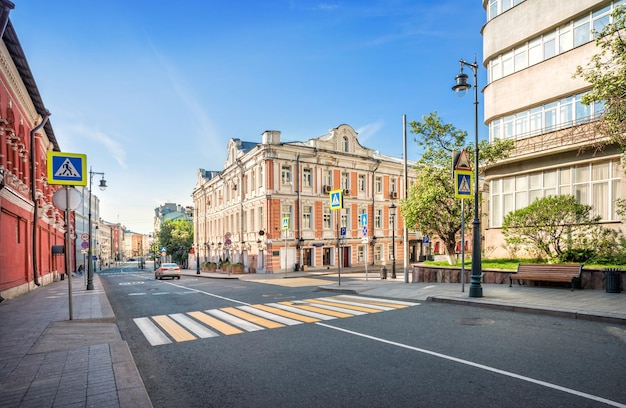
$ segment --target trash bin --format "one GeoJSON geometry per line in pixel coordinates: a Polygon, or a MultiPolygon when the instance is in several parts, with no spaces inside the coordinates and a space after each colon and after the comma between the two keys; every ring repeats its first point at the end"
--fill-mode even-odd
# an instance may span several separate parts
{"type": "Polygon", "coordinates": [[[621,270],[616,268],[608,268],[604,270],[605,274],[605,291],[608,293],[621,293],[620,286],[621,270]]]}
{"type": "Polygon", "coordinates": [[[380,272],[380,279],[387,279],[387,271],[386,267],[382,266],[380,272]]]}
{"type": "Polygon", "coordinates": [[[299,264],[297,263],[295,264],[294,265],[294,271],[299,271],[300,269],[299,264]]]}

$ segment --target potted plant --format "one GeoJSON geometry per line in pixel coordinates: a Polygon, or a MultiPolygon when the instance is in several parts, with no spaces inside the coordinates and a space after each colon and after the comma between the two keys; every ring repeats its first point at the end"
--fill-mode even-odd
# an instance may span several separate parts
{"type": "Polygon", "coordinates": [[[244,264],[242,263],[233,263],[229,266],[231,266],[231,272],[234,274],[243,274],[244,272],[244,264]]]}

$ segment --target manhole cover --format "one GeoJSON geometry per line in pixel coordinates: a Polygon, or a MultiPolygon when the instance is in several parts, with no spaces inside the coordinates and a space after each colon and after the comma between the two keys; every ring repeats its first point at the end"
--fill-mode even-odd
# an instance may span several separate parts
{"type": "Polygon", "coordinates": [[[459,321],[461,324],[466,325],[476,326],[487,325],[493,324],[495,322],[493,320],[482,318],[474,318],[469,317],[465,318],[461,318],[459,321]]]}

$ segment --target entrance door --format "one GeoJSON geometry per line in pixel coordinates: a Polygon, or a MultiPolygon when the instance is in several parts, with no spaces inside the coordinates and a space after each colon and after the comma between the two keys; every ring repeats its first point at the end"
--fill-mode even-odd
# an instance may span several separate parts
{"type": "Polygon", "coordinates": [[[331,265],[331,248],[327,247],[324,247],[323,250],[323,265],[331,265]]]}
{"type": "Polygon", "coordinates": [[[342,267],[349,267],[350,265],[350,247],[343,247],[342,250],[342,267]]]}
{"type": "Polygon", "coordinates": [[[311,261],[312,256],[311,255],[311,248],[305,248],[303,254],[303,265],[310,266],[312,266],[311,261]]]}

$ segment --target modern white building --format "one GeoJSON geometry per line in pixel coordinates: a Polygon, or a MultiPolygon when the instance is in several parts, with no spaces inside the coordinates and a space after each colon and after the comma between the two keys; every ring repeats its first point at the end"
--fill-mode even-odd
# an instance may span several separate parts
{"type": "Polygon", "coordinates": [[[484,115],[491,141],[499,138],[516,140],[515,148],[511,157],[485,169],[485,192],[488,221],[485,231],[485,251],[491,256],[510,256],[501,233],[503,218],[507,213],[525,207],[537,198],[557,194],[574,194],[580,203],[592,205],[595,216],[599,215],[605,225],[618,229],[625,230],[616,211],[615,200],[624,196],[624,169],[620,163],[621,153],[618,147],[609,145],[602,150],[592,148],[601,138],[590,125],[602,111],[602,105],[583,106],[581,98],[592,87],[581,78],[574,76],[577,66],[585,66],[591,57],[598,52],[593,35],[611,21],[611,12],[625,1],[576,0],[556,3],[543,0],[482,0],[488,20],[483,29],[483,62],[488,72],[488,82],[484,90],[484,115]]]}

